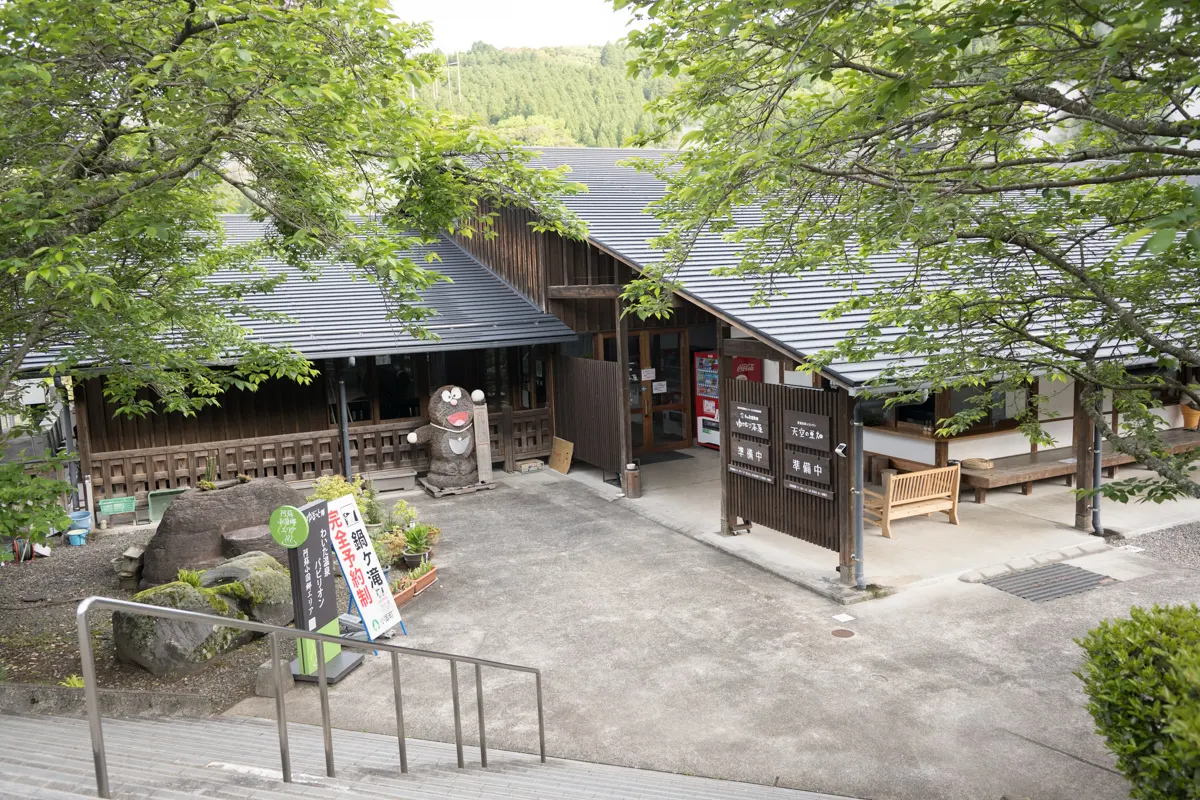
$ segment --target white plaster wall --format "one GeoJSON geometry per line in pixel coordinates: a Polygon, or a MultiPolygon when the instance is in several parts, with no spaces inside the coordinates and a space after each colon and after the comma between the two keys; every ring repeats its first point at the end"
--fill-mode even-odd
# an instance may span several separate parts
{"type": "MultiPolygon", "coordinates": [[[[1181,428],[1183,425],[1183,420],[1181,408],[1178,404],[1173,404],[1162,408],[1152,409],[1151,413],[1166,421],[1169,428],[1181,428]]],[[[1128,429],[1122,421],[1121,428],[1122,432],[1128,432],[1128,429]]]]}
{"type": "Polygon", "coordinates": [[[1042,404],[1040,419],[1072,418],[1074,406],[1074,396],[1073,381],[1059,382],[1043,378],[1040,384],[1040,393],[1048,399],[1042,404]]]}
{"type": "Polygon", "coordinates": [[[1073,432],[1073,421],[1069,419],[1051,422],[1042,424],[1044,431],[1054,438],[1055,442],[1052,447],[1067,447],[1072,446],[1074,437],[1073,432]]]}
{"type": "Polygon", "coordinates": [[[891,456],[929,464],[935,463],[935,454],[933,441],[903,435],[875,428],[866,427],[864,431],[864,450],[877,454],[891,456]]]}
{"type": "Polygon", "coordinates": [[[952,460],[961,460],[967,458],[998,458],[1008,456],[1026,454],[1030,453],[1030,443],[1027,437],[1019,431],[1010,431],[1002,433],[961,439],[953,439],[949,440],[948,457],[952,460]]]}
{"type": "Polygon", "coordinates": [[[781,370],[779,362],[771,359],[763,359],[763,382],[769,384],[778,384],[781,382],[780,375],[781,370]]]}
{"type": "Polygon", "coordinates": [[[783,384],[790,386],[795,386],[805,388],[813,388],[812,385],[813,378],[811,373],[802,372],[792,369],[790,370],[783,370],[783,384]]]}

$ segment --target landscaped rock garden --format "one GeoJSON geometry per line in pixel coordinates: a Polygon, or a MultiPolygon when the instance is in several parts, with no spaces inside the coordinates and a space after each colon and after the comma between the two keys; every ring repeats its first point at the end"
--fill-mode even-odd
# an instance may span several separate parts
{"type": "MultiPolygon", "coordinates": [[[[287,625],[292,619],[292,599],[288,574],[280,563],[266,553],[250,551],[205,571],[180,570],[177,580],[142,591],[131,599],[136,602],[239,619],[250,619],[274,625],[287,625]]],[[[157,676],[178,676],[192,673],[215,658],[256,638],[259,634],[232,628],[117,612],[113,616],[113,637],[118,657],[123,662],[137,664],[157,676]]]]}
{"type": "Polygon", "coordinates": [[[254,551],[266,552],[280,561],[286,561],[285,550],[270,538],[268,523],[272,511],[283,505],[302,506],[305,500],[299,493],[277,478],[261,478],[223,488],[190,490],[178,496],[164,514],[156,533],[147,545],[141,583],[142,589],[174,581],[181,569],[200,569],[213,566],[226,558],[254,551]]]}

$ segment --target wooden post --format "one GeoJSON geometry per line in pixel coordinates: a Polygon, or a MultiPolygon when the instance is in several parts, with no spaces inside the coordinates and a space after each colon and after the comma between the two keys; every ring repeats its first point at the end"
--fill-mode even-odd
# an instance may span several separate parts
{"type": "Polygon", "coordinates": [[[724,382],[731,376],[731,360],[724,352],[726,339],[724,323],[718,319],[716,323],[716,342],[718,357],[718,400],[720,452],[721,513],[721,534],[731,536],[735,521],[729,513],[728,490],[728,472],[725,465],[730,445],[730,432],[727,423],[728,415],[727,399],[723,395],[724,382]]]}
{"type": "Polygon", "coordinates": [[[551,438],[557,435],[556,426],[556,415],[555,408],[556,404],[555,383],[555,363],[557,346],[552,346],[546,356],[546,379],[547,405],[549,413],[551,438]]]}
{"type": "Polygon", "coordinates": [[[500,435],[501,443],[504,449],[504,469],[507,474],[515,471],[515,448],[513,438],[513,409],[510,403],[506,402],[501,405],[501,418],[500,435]]]}
{"type": "MultiPolygon", "coordinates": [[[[1082,400],[1086,387],[1077,379],[1074,383],[1073,431],[1074,441],[1073,448],[1076,461],[1075,484],[1077,489],[1090,489],[1093,485],[1093,425],[1083,408],[1082,400]]],[[[1075,527],[1083,532],[1091,529],[1092,496],[1081,495],[1076,499],[1075,527]]]]}
{"type": "Polygon", "coordinates": [[[618,296],[614,301],[616,335],[615,340],[617,362],[620,368],[622,379],[618,382],[620,417],[620,478],[622,490],[626,490],[626,466],[630,461],[633,449],[632,438],[631,404],[629,395],[628,368],[628,338],[629,334],[627,317],[622,313],[621,300],[618,296]]]}
{"type": "Polygon", "coordinates": [[[935,467],[944,467],[949,466],[949,440],[937,434],[938,425],[942,420],[953,416],[951,389],[941,389],[935,396],[934,433],[935,455],[935,467]]]}
{"type": "Polygon", "coordinates": [[[88,407],[86,399],[86,381],[78,381],[72,380],[72,391],[75,407],[76,445],[80,462],[80,478],[83,485],[83,505],[86,510],[93,511],[90,504],[93,494],[91,487],[92,469],[90,431],[88,415],[88,407]]]}

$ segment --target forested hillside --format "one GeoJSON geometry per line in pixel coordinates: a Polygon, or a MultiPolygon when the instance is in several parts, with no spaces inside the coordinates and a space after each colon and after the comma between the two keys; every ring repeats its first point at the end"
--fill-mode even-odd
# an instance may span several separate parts
{"type": "Polygon", "coordinates": [[[672,84],[669,78],[627,77],[626,62],[630,59],[626,47],[619,45],[500,50],[484,43],[475,43],[469,51],[457,54],[462,66],[455,67],[455,53],[446,54],[450,65],[440,85],[426,89],[429,98],[442,108],[473,117],[529,144],[571,144],[606,147],[620,146],[650,123],[642,108],[647,100],[664,92],[672,84]],[[570,140],[564,142],[561,129],[565,128],[570,140]],[[461,71],[461,102],[458,94],[461,71]]]}

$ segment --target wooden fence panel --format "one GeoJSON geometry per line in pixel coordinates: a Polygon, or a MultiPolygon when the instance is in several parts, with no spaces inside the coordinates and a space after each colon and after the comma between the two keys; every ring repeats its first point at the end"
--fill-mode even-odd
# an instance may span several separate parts
{"type": "Polygon", "coordinates": [[[720,402],[721,426],[728,426],[730,447],[722,455],[722,468],[728,472],[725,515],[759,524],[848,556],[851,538],[852,460],[848,395],[839,389],[809,389],[726,378],[721,385],[720,402]],[[838,445],[845,445],[842,456],[837,453],[838,445]],[[798,422],[795,412],[806,416],[798,422]]]}
{"type": "Polygon", "coordinates": [[[620,472],[622,468],[620,446],[622,431],[620,393],[628,390],[623,364],[561,355],[555,357],[554,369],[555,435],[574,443],[574,458],[610,472],[620,472]]]}
{"type": "MultiPolygon", "coordinates": [[[[196,486],[204,477],[208,460],[214,461],[216,480],[230,480],[240,474],[256,477],[277,477],[286,481],[310,480],[341,471],[341,439],[336,428],[272,436],[125,451],[91,453],[94,492],[98,498],[133,495],[143,498],[150,490],[196,486]]],[[[417,418],[376,425],[352,426],[349,432],[351,470],[366,473],[398,468],[426,470],[430,461],[425,446],[408,444],[407,434],[425,423],[417,418]]],[[[521,458],[549,456],[552,439],[549,408],[514,411],[512,429],[505,436],[494,422],[492,436],[494,460],[503,460],[507,448],[521,458]]]]}

